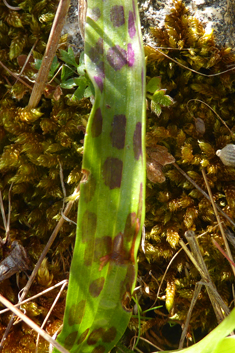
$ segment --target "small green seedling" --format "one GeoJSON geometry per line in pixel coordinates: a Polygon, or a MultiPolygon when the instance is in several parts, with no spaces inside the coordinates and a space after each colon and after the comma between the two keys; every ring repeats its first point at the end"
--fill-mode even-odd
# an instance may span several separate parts
{"type": "Polygon", "coordinates": [[[165,107],[170,107],[174,102],[172,98],[168,95],[164,94],[166,93],[166,89],[161,89],[161,78],[159,77],[153,77],[147,84],[146,88],[147,94],[146,96],[151,100],[151,111],[153,112],[159,117],[162,111],[162,106],[165,107]]]}

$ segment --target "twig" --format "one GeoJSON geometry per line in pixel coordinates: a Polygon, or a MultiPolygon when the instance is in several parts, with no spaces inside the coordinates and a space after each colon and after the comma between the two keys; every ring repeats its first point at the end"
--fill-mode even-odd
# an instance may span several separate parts
{"type": "MultiPolygon", "coordinates": [[[[48,288],[45,290],[25,300],[19,303],[14,305],[16,307],[20,307],[21,305],[31,301],[51,291],[52,290],[53,290],[59,286],[64,285],[62,284],[67,284],[68,282],[68,280],[64,280],[60,282],[49,288],[48,288]]],[[[9,311],[11,309],[4,309],[0,311],[0,315],[4,313],[9,311]]]]}
{"type": "MultiPolygon", "coordinates": [[[[54,301],[52,305],[43,322],[41,326],[41,328],[42,330],[47,321],[56,304],[60,297],[62,292],[64,289],[64,288],[67,284],[68,283],[64,283],[61,288],[54,301]]],[[[37,338],[36,342],[36,346],[35,353],[38,353],[38,345],[40,337],[40,336],[39,332],[37,338]]]]}
{"type": "MultiPolygon", "coordinates": [[[[202,173],[210,198],[211,203],[213,207],[214,212],[222,235],[225,246],[227,253],[228,256],[232,262],[234,262],[231,251],[228,244],[224,230],[222,225],[220,219],[215,203],[213,199],[213,196],[208,182],[204,168],[202,168],[202,173]]],[[[235,267],[230,263],[234,277],[235,275],[235,267]]]]}
{"type": "Polygon", "coordinates": [[[22,10],[22,8],[20,7],[15,7],[8,4],[6,0],[3,0],[3,2],[10,10],[17,11],[22,10]]]}
{"type": "MultiPolygon", "coordinates": [[[[208,194],[199,187],[194,180],[187,175],[176,163],[173,163],[174,167],[192,184],[196,189],[200,191],[205,198],[210,201],[212,201],[211,200],[208,194]]],[[[216,204],[215,205],[216,207],[219,212],[235,227],[235,222],[233,222],[231,218],[216,204]]]]}
{"type": "Polygon", "coordinates": [[[198,297],[201,290],[202,285],[200,282],[196,283],[196,284],[192,300],[191,299],[190,307],[188,311],[186,319],[183,330],[181,336],[178,349],[182,349],[183,347],[184,342],[187,332],[189,324],[193,309],[196,303],[198,297]]]}
{"type": "Polygon", "coordinates": [[[57,49],[57,48],[61,33],[65,20],[68,8],[69,8],[70,0],[60,0],[56,13],[50,33],[45,52],[34,86],[32,91],[28,105],[29,109],[35,108],[38,104],[40,100],[45,86],[47,81],[50,68],[57,49]]]}
{"type": "MultiPolygon", "coordinates": [[[[159,49],[148,44],[148,46],[152,48],[170,60],[174,62],[180,66],[190,71],[200,75],[203,76],[207,77],[211,77],[218,76],[231,71],[235,69],[235,67],[233,67],[229,69],[218,73],[212,74],[204,74],[200,72],[190,68],[182,64],[176,60],[172,58],[163,52],[159,50],[159,49]]],[[[163,49],[166,49],[162,47],[160,47],[163,49]]]]}
{"type": "MultiPolygon", "coordinates": [[[[65,220],[63,219],[65,218],[61,217],[50,237],[50,238],[43,251],[26,285],[23,290],[19,300],[20,303],[24,300],[29,290],[40,267],[42,262],[50,248],[56,237],[65,220]]],[[[14,314],[13,314],[10,320],[2,338],[0,344],[0,352],[3,348],[3,344],[8,334],[9,333],[14,321],[14,314]]],[[[74,201],[70,201],[67,205],[65,209],[64,214],[67,215],[70,211],[73,205],[74,201]]],[[[80,189],[80,183],[76,189],[75,189],[74,193],[78,193],[80,189]]]]}
{"type": "Polygon", "coordinates": [[[189,251],[183,240],[179,241],[181,245],[192,262],[199,272],[202,278],[203,282],[199,282],[205,284],[207,292],[216,315],[218,322],[220,322],[224,319],[225,315],[229,315],[229,310],[219,294],[217,290],[210,277],[209,272],[207,268],[201,253],[197,240],[193,231],[186,231],[185,236],[189,244],[190,248],[192,252],[189,251]]]}
{"type": "Polygon", "coordinates": [[[24,314],[18,309],[10,302],[0,294],[0,302],[7,307],[16,315],[21,318],[24,322],[32,328],[38,333],[46,340],[56,348],[62,353],[69,353],[69,351],[68,351],[57,342],[49,335],[43,330],[33,321],[24,314]]]}
{"type": "Polygon", "coordinates": [[[232,131],[225,122],[213,108],[209,105],[203,101],[202,101],[198,99],[190,99],[187,103],[187,108],[190,113],[190,111],[188,105],[191,101],[194,101],[199,102],[207,106],[217,117],[224,125],[227,128],[231,135],[235,135],[234,134],[232,131]]]}

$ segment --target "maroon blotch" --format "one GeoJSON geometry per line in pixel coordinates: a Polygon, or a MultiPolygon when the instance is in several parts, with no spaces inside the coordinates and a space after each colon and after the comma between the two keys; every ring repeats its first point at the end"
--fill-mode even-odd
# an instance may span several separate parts
{"type": "Polygon", "coordinates": [[[101,277],[97,279],[92,282],[91,283],[89,287],[89,291],[92,297],[95,298],[99,296],[103,288],[105,282],[105,278],[103,277],[101,277]]]}
{"type": "Polygon", "coordinates": [[[113,119],[112,126],[112,130],[110,134],[111,138],[112,146],[117,148],[118,149],[123,149],[125,145],[126,127],[126,116],[122,114],[120,115],[115,115],[113,119]]]}
{"type": "Polygon", "coordinates": [[[88,55],[91,61],[95,63],[98,63],[100,59],[100,58],[103,54],[103,39],[100,37],[94,47],[93,47],[89,50],[88,55]]]}
{"type": "Polygon", "coordinates": [[[93,197],[95,193],[96,187],[96,181],[95,177],[91,174],[88,176],[88,180],[83,182],[83,190],[84,200],[86,203],[90,202],[93,197]]]}
{"type": "Polygon", "coordinates": [[[144,78],[144,70],[142,67],[141,75],[142,89],[142,96],[144,93],[144,81],[145,83],[144,78]]]}
{"type": "Polygon", "coordinates": [[[133,144],[134,156],[137,161],[139,158],[142,154],[142,126],[140,122],[139,121],[136,125],[136,126],[133,137],[133,144]]]}
{"type": "Polygon", "coordinates": [[[94,76],[94,79],[98,87],[102,94],[103,90],[103,82],[102,78],[98,76],[94,76]]]}
{"type": "Polygon", "coordinates": [[[106,350],[104,346],[100,345],[96,347],[92,350],[92,352],[90,353],[104,353],[106,350]]]}
{"type": "Polygon", "coordinates": [[[96,112],[95,112],[91,127],[91,134],[93,138],[98,137],[102,132],[102,128],[103,120],[101,110],[100,108],[97,108],[96,112]]]}
{"type": "Polygon", "coordinates": [[[95,345],[102,336],[104,332],[104,328],[98,328],[100,329],[93,330],[88,337],[87,342],[88,345],[95,345]]]}
{"type": "Polygon", "coordinates": [[[115,327],[112,327],[110,328],[104,332],[103,336],[102,337],[102,341],[108,343],[112,342],[115,338],[117,334],[117,331],[115,327]]]}
{"type": "Polygon", "coordinates": [[[95,213],[91,212],[88,210],[87,209],[84,213],[82,221],[82,226],[81,224],[82,230],[82,240],[83,242],[87,242],[94,239],[95,234],[97,225],[97,217],[95,213]]]}
{"type": "Polygon", "coordinates": [[[124,24],[125,23],[124,10],[123,6],[120,6],[116,5],[112,7],[110,11],[110,19],[113,24],[114,27],[118,27],[124,24]]]}
{"type": "Polygon", "coordinates": [[[112,240],[111,236],[104,236],[101,238],[97,238],[95,239],[94,256],[94,261],[96,262],[100,262],[100,258],[110,253],[111,253],[112,247],[112,240]]]}
{"type": "Polygon", "coordinates": [[[104,61],[100,61],[97,65],[97,70],[99,74],[100,77],[102,78],[106,77],[105,76],[104,61]]]}
{"type": "Polygon", "coordinates": [[[126,60],[127,55],[126,51],[123,49],[118,45],[108,49],[107,56],[107,60],[109,63],[114,69],[116,71],[120,70],[126,63],[127,65],[127,58],[126,60]]]}
{"type": "Polygon", "coordinates": [[[124,237],[125,241],[129,242],[129,241],[133,239],[133,237],[136,232],[137,216],[135,212],[131,212],[133,213],[129,213],[126,219],[125,229],[124,232],[124,237]]]}
{"type": "Polygon", "coordinates": [[[123,163],[120,159],[111,157],[108,157],[104,163],[103,168],[103,177],[105,185],[109,187],[110,189],[119,188],[120,188],[122,179],[123,163]]]}
{"type": "Polygon", "coordinates": [[[96,21],[100,18],[101,14],[100,9],[97,7],[93,8],[91,10],[91,16],[92,20],[96,21]]]}
{"type": "Polygon", "coordinates": [[[134,20],[136,20],[136,13],[135,2],[136,1],[132,0],[132,4],[134,17],[134,20]]]}
{"type": "Polygon", "coordinates": [[[86,338],[89,332],[89,328],[85,330],[80,336],[77,342],[75,343],[78,345],[82,343],[86,338]]]}
{"type": "Polygon", "coordinates": [[[132,44],[130,43],[128,43],[127,48],[127,63],[129,67],[130,65],[130,67],[134,65],[135,60],[135,56],[134,51],[132,47],[132,44]]]}
{"type": "Polygon", "coordinates": [[[65,338],[64,343],[64,347],[68,350],[70,351],[73,346],[75,342],[77,337],[78,331],[74,331],[72,332],[65,338]]]}
{"type": "Polygon", "coordinates": [[[136,32],[135,23],[134,15],[132,11],[129,11],[128,24],[128,32],[131,39],[135,36],[136,32]]]}
{"type": "Polygon", "coordinates": [[[92,239],[91,241],[87,243],[84,253],[84,265],[86,266],[90,266],[92,265],[94,248],[94,242],[92,239]]]}
{"type": "Polygon", "coordinates": [[[77,325],[81,323],[82,320],[85,313],[86,301],[87,300],[81,300],[78,304],[74,304],[71,306],[69,310],[68,321],[69,326],[77,325]]]}

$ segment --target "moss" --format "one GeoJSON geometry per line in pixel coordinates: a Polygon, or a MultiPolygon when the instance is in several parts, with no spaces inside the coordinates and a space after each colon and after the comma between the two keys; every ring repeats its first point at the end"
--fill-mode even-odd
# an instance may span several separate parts
{"type": "MultiPolygon", "coordinates": [[[[142,321],[141,330],[143,335],[164,349],[176,349],[180,335],[179,326],[184,323],[192,297],[195,285],[201,278],[182,250],[171,264],[158,294],[159,286],[169,262],[180,248],[179,241],[187,230],[194,230],[198,236],[202,252],[213,281],[227,304],[232,301],[231,284],[233,280],[230,265],[212,244],[212,238],[222,245],[222,240],[211,205],[191,183],[171,164],[154,160],[158,152],[172,164],[173,160],[201,187],[205,189],[200,167],[205,167],[215,200],[230,217],[234,218],[234,192],[235,168],[224,166],[216,154],[217,150],[234,141],[234,111],[235,73],[231,71],[218,75],[214,75],[228,69],[235,63],[235,56],[229,48],[217,48],[213,34],[207,34],[200,22],[191,16],[181,1],[175,1],[173,10],[166,17],[165,27],[152,29],[157,47],[162,47],[161,52],[151,47],[146,47],[148,83],[152,77],[161,76],[161,86],[175,102],[168,107],[162,107],[159,117],[148,109],[147,146],[154,170],[148,175],[160,175],[161,183],[147,182],[146,217],[146,236],[145,253],[139,252],[139,273],[145,286],[140,302],[143,310],[152,306],[158,296],[156,305],[160,304],[164,307],[148,313],[152,320],[142,321]],[[199,72],[204,76],[184,68],[180,64],[199,72]],[[226,124],[227,128],[210,107],[215,111],[226,124]],[[173,61],[160,52],[167,54],[173,61]]],[[[54,93],[58,83],[48,87],[37,109],[30,111],[26,109],[32,84],[28,79],[16,82],[15,78],[1,66],[0,93],[0,186],[3,196],[5,211],[8,211],[9,188],[12,183],[11,196],[11,241],[17,240],[24,246],[30,259],[30,267],[33,268],[60,216],[63,194],[60,179],[60,164],[62,168],[67,195],[71,194],[80,180],[84,127],[91,105],[86,99],[73,103],[65,96],[66,90],[57,97],[54,93]]],[[[54,1],[27,0],[19,4],[23,9],[19,12],[11,11],[1,3],[0,40],[0,61],[14,73],[19,73],[31,48],[35,44],[33,55],[40,60],[44,51],[56,5],[54,1]]],[[[47,272],[48,282],[58,282],[69,269],[76,228],[66,221],[48,256],[47,272]]],[[[201,338],[200,330],[204,330],[203,335],[216,325],[215,316],[204,287],[192,313],[188,337],[201,338]]],[[[34,349],[34,336],[21,325],[14,326],[13,334],[18,340],[8,337],[4,352],[27,352],[34,349]],[[17,347],[12,345],[17,341],[17,347]]],[[[26,312],[41,323],[54,297],[54,293],[38,299],[26,312]]],[[[0,283],[0,290],[9,300],[16,301],[18,290],[14,276],[0,283]]],[[[56,308],[47,329],[52,335],[58,327],[63,317],[64,296],[56,308]]],[[[30,290],[30,296],[38,293],[43,287],[39,277],[30,290]]],[[[28,64],[23,73],[30,79],[34,77],[36,71],[28,64]]],[[[8,324],[9,314],[0,316],[0,332],[8,324]]],[[[20,288],[26,284],[26,275],[20,274],[20,288]]],[[[76,221],[76,206],[69,215],[70,220],[76,221]]],[[[0,219],[0,235],[3,239],[5,235],[2,219],[0,219]]],[[[129,328],[138,329],[138,322],[133,318],[129,328]]],[[[225,226],[233,230],[228,221],[223,219],[225,226]]],[[[143,349],[146,353],[150,349],[145,345],[143,349]]],[[[46,352],[43,344],[39,350],[46,352]]],[[[1,254],[7,254],[4,247],[1,254]]]]}
{"type": "MultiPolygon", "coordinates": [[[[216,154],[217,150],[234,141],[234,113],[235,73],[231,70],[218,76],[218,73],[228,70],[235,63],[235,56],[231,49],[217,47],[213,33],[206,33],[201,23],[191,15],[181,1],[175,1],[172,10],[166,17],[164,27],[151,29],[158,50],[146,45],[147,67],[147,79],[157,76],[161,76],[161,85],[174,100],[174,105],[163,109],[159,117],[148,110],[147,146],[150,151],[158,145],[165,146],[175,159],[177,164],[204,190],[206,190],[200,168],[205,168],[215,202],[234,220],[233,184],[235,168],[224,166],[216,154]]],[[[149,299],[156,296],[164,273],[171,259],[180,250],[179,239],[184,239],[185,230],[194,230],[199,239],[202,252],[213,281],[226,304],[230,305],[232,298],[232,287],[233,275],[229,263],[213,245],[212,238],[223,244],[222,237],[218,228],[211,204],[202,195],[173,165],[166,165],[162,169],[167,181],[160,183],[147,182],[146,245],[145,257],[140,255],[140,275],[144,282],[152,288],[148,300],[146,295],[142,302],[143,306],[149,305],[149,299]],[[150,269],[154,280],[149,277],[150,269]]],[[[162,313],[155,315],[160,319],[166,313],[165,308],[169,310],[167,322],[174,322],[183,326],[188,311],[195,285],[200,280],[200,276],[182,250],[171,264],[161,287],[157,303],[163,305],[162,313]]],[[[217,324],[213,309],[205,289],[203,289],[193,311],[188,334],[190,338],[201,329],[205,334],[217,324]]],[[[222,217],[224,228],[233,226],[222,217]]],[[[172,348],[164,335],[167,344],[162,343],[161,348],[172,348]]]]}

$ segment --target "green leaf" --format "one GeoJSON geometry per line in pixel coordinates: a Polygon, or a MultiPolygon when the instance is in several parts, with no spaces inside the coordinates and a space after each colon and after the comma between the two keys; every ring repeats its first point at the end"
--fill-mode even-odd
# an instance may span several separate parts
{"type": "Polygon", "coordinates": [[[74,71],[67,66],[68,65],[64,65],[62,66],[61,75],[61,81],[64,82],[71,76],[74,74],[74,71]]]}
{"type": "Polygon", "coordinates": [[[166,90],[165,89],[161,89],[161,90],[156,91],[153,95],[152,99],[154,102],[166,107],[167,107],[173,104],[173,100],[170,96],[166,95],[165,94],[166,90]]]}
{"type": "Polygon", "coordinates": [[[182,353],[234,353],[234,338],[232,342],[229,337],[227,341],[225,337],[235,329],[235,307],[228,316],[212,331],[204,338],[200,341],[192,346],[178,351],[164,351],[160,353],[169,353],[173,352],[182,353]]]}
{"type": "Polygon", "coordinates": [[[67,89],[71,89],[77,85],[75,82],[75,79],[73,78],[71,78],[66,81],[60,84],[61,88],[67,89]]]}
{"type": "Polygon", "coordinates": [[[235,349],[235,336],[231,336],[233,337],[228,337],[223,339],[217,346],[213,353],[233,353],[235,349]]]}
{"type": "Polygon", "coordinates": [[[55,72],[59,66],[59,63],[57,58],[56,55],[53,59],[49,73],[49,77],[52,78],[55,72]]]}
{"type": "Polygon", "coordinates": [[[65,50],[60,50],[60,59],[62,60],[69,65],[71,65],[77,68],[78,66],[77,62],[76,62],[74,53],[72,48],[70,46],[67,53],[65,50]]]}
{"type": "Polygon", "coordinates": [[[161,106],[157,103],[155,103],[152,99],[151,102],[151,111],[154,112],[157,116],[161,116],[160,115],[162,111],[161,106]]]}
{"type": "Polygon", "coordinates": [[[84,96],[86,98],[87,98],[93,95],[94,95],[94,89],[92,85],[90,85],[85,89],[84,96]]]}
{"type": "Polygon", "coordinates": [[[155,91],[160,89],[161,87],[161,77],[154,77],[152,78],[151,78],[149,82],[147,84],[146,88],[147,92],[154,93],[155,91]]]}

